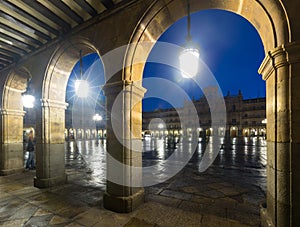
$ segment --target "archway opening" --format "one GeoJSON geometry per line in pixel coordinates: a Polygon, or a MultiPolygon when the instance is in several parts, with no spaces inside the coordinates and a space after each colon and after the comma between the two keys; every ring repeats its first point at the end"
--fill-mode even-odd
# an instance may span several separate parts
{"type": "MultiPolygon", "coordinates": [[[[247,216],[255,217],[256,223],[251,217],[247,224],[259,224],[259,205],[265,201],[266,177],[265,169],[266,159],[266,143],[263,137],[254,136],[248,139],[242,138],[242,132],[245,127],[249,127],[262,128],[261,120],[265,118],[265,89],[266,85],[257,71],[264,57],[264,49],[259,35],[255,29],[247,20],[236,14],[222,10],[205,10],[192,14],[192,36],[199,46],[204,68],[200,69],[198,74],[199,80],[195,81],[182,78],[178,62],[178,54],[171,49],[166,51],[164,42],[180,46],[184,43],[186,27],[186,17],[178,20],[162,34],[152,48],[144,68],[143,77],[143,86],[148,90],[143,101],[143,130],[153,136],[144,140],[144,165],[162,163],[175,153],[179,154],[192,147],[192,141],[197,141],[197,145],[190,152],[195,152],[188,165],[168,182],[169,186],[165,188],[155,197],[166,196],[172,199],[174,194],[181,196],[199,197],[204,200],[194,204],[200,212],[223,217],[228,210],[231,214],[230,218],[244,223],[247,216]],[[211,97],[223,98],[226,108],[226,122],[219,122],[213,126],[211,97]],[[215,145],[216,140],[221,141],[218,153],[209,167],[204,172],[200,167],[206,152],[210,152],[215,145]],[[197,114],[199,127],[193,128],[194,124],[192,115],[193,107],[197,114]],[[236,206],[247,206],[251,208],[249,213],[236,210],[236,206]],[[245,175],[246,181],[238,181],[235,176],[242,173],[245,175]],[[248,169],[261,170],[252,175],[248,175],[248,169]],[[174,130],[181,132],[180,136],[174,136],[174,130]],[[225,206],[222,212],[219,207],[222,202],[225,206]],[[201,137],[198,128],[204,128],[201,137]],[[258,184],[256,180],[257,176],[262,179],[258,184]],[[213,76],[217,80],[211,81],[209,76],[213,76]],[[252,152],[248,152],[249,146],[253,147],[252,152]],[[189,146],[184,145],[185,138],[188,142],[189,146]],[[197,178],[203,178],[203,182],[195,180],[197,178]],[[164,130],[158,127],[164,123],[164,130]],[[226,204],[223,200],[231,201],[226,204]],[[239,213],[239,218],[234,214],[239,213]],[[205,202],[208,198],[211,202],[205,202]],[[226,127],[222,127],[224,123],[226,127]]],[[[149,187],[149,198],[153,198],[152,187],[149,187]]],[[[179,207],[188,210],[187,204],[179,207]]]]}
{"type": "Polygon", "coordinates": [[[102,89],[105,83],[104,71],[104,67],[101,59],[97,53],[89,53],[76,63],[72,70],[68,81],[66,99],[68,106],[65,117],[66,126],[66,132],[65,136],[66,142],[66,169],[71,173],[75,173],[76,177],[71,179],[84,184],[90,184],[105,189],[106,181],[106,167],[105,163],[106,139],[106,100],[102,89]],[[83,87],[79,88],[79,94],[77,84],[78,80],[86,81],[89,87],[83,87]],[[87,95],[82,96],[83,93],[87,95]]]}

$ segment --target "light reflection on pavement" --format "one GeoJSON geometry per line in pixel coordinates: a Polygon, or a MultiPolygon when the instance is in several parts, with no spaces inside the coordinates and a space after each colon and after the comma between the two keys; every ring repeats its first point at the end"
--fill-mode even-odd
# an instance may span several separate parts
{"type": "MultiPolygon", "coordinates": [[[[210,172],[217,167],[223,169],[231,170],[242,169],[246,172],[252,171],[255,176],[263,178],[261,188],[266,189],[264,184],[266,176],[266,141],[261,137],[246,137],[244,138],[233,138],[224,142],[224,144],[213,164],[206,172],[210,172]]],[[[81,170],[87,174],[86,180],[100,186],[105,186],[106,168],[106,140],[94,140],[80,141],[66,143],[66,168],[69,169],[71,168],[81,170]],[[78,151],[74,148],[73,143],[77,143],[78,151]]],[[[159,165],[162,161],[167,159],[175,150],[172,148],[168,148],[166,140],[161,139],[148,139],[143,142],[143,166],[159,165]]],[[[211,139],[205,144],[200,142],[192,158],[189,162],[187,166],[191,167],[196,170],[200,162],[206,146],[210,147],[212,144],[211,139]]],[[[178,143],[176,147],[179,151],[182,150],[182,143],[178,143]]]]}
{"type": "MultiPolygon", "coordinates": [[[[211,214],[226,218],[234,219],[249,225],[255,226],[259,225],[259,205],[265,201],[266,183],[266,141],[261,137],[248,137],[244,138],[231,138],[221,141],[223,145],[213,164],[204,172],[199,172],[199,165],[205,149],[210,150],[213,145],[213,139],[211,138],[204,143],[199,143],[193,156],[186,166],[175,176],[165,182],[149,187],[145,187],[146,195],[146,201],[158,202],[166,205],[170,205],[184,210],[211,214]]],[[[106,183],[106,150],[106,141],[101,140],[76,141],[78,149],[73,148],[74,142],[66,143],[66,170],[69,176],[69,180],[74,180],[78,184],[88,185],[99,188],[101,191],[105,191],[106,183]]],[[[162,163],[174,152],[174,148],[169,148],[166,140],[153,138],[143,141],[143,166],[157,165],[159,168],[163,168],[162,163]]],[[[191,149],[191,146],[183,146],[182,143],[177,143],[175,150],[180,157],[183,147],[191,149]]]]}

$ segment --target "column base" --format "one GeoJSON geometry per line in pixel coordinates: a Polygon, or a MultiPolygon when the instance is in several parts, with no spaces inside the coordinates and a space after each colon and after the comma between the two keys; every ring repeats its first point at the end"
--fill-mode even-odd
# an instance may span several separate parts
{"type": "Polygon", "coordinates": [[[261,223],[261,227],[275,227],[275,226],[272,221],[270,216],[268,214],[267,209],[265,204],[263,205],[261,205],[260,208],[260,213],[261,223]]]}
{"type": "Polygon", "coordinates": [[[13,174],[18,173],[24,172],[25,168],[18,168],[14,169],[10,169],[4,170],[0,170],[0,176],[5,176],[13,174]]]}
{"type": "Polygon", "coordinates": [[[105,192],[103,196],[104,208],[105,208],[112,211],[120,213],[127,213],[131,212],[137,208],[139,206],[144,203],[144,189],[142,189],[133,195],[126,197],[119,197],[108,194],[110,193],[105,192]]]}
{"type": "Polygon", "coordinates": [[[34,187],[41,188],[48,188],[54,186],[62,185],[67,183],[67,175],[64,175],[64,176],[52,178],[43,179],[39,179],[36,177],[34,177],[34,187]]]}

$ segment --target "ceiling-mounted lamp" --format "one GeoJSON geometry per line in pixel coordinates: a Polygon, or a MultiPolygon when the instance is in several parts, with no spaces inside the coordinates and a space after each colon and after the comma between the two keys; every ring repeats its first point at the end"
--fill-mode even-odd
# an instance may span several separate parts
{"type": "Polygon", "coordinates": [[[32,108],[34,107],[35,99],[34,95],[32,94],[34,93],[32,87],[31,89],[30,78],[27,83],[27,87],[25,92],[23,93],[22,94],[22,102],[24,107],[27,108],[32,108]]]}
{"type": "Polygon", "coordinates": [[[179,59],[181,72],[183,77],[185,78],[189,78],[193,77],[198,74],[199,56],[199,49],[198,49],[196,44],[192,41],[191,33],[190,32],[191,28],[190,7],[190,2],[191,1],[187,0],[187,9],[188,13],[187,24],[187,31],[186,42],[184,46],[184,50],[180,53],[179,59]]]}
{"type": "Polygon", "coordinates": [[[83,79],[83,69],[82,56],[82,52],[80,49],[80,72],[79,77],[75,82],[75,91],[78,97],[82,98],[86,98],[88,96],[89,88],[89,84],[87,80],[83,79]]]}

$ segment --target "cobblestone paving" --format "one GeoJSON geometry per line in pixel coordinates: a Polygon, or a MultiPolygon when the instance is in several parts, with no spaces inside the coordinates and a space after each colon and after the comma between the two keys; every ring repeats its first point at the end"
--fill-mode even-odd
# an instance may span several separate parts
{"type": "MultiPolygon", "coordinates": [[[[84,143],[79,143],[79,152],[71,144],[66,144],[66,170],[69,180],[68,184],[47,189],[40,189],[32,187],[35,171],[27,171],[23,173],[10,176],[0,176],[0,226],[112,226],[205,226],[209,227],[244,226],[259,226],[259,204],[265,201],[265,186],[266,180],[265,167],[265,142],[258,138],[253,138],[248,141],[232,141],[226,145],[210,168],[203,173],[198,172],[199,155],[202,151],[196,152],[187,166],[174,177],[163,183],[145,188],[146,192],[146,202],[135,211],[129,214],[119,214],[103,209],[102,197],[105,187],[105,153],[101,146],[105,147],[105,140],[103,144],[92,141],[84,143]]],[[[151,157],[145,151],[144,164],[160,162],[162,158],[155,155],[151,157]]]]}

